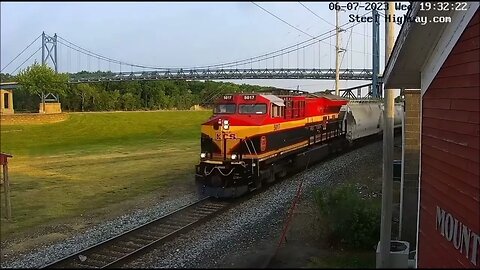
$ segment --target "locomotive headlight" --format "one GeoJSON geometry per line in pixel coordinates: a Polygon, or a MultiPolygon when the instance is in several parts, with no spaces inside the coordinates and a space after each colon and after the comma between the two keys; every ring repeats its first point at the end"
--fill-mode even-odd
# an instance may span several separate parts
{"type": "Polygon", "coordinates": [[[223,129],[228,130],[229,128],[229,121],[227,120],[223,120],[223,129]]]}
{"type": "Polygon", "coordinates": [[[201,158],[205,158],[206,157],[206,153],[201,153],[200,156],[201,158]]]}
{"type": "Polygon", "coordinates": [[[233,160],[237,159],[237,155],[236,154],[232,154],[231,157],[232,161],[233,160]]]}

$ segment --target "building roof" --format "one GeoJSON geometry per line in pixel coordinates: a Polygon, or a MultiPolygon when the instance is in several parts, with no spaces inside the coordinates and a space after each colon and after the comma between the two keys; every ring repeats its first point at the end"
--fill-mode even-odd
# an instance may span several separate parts
{"type": "Polygon", "coordinates": [[[18,82],[6,82],[4,83],[0,83],[0,89],[8,90],[12,90],[17,88],[21,85],[18,84],[18,82]]]}
{"type": "Polygon", "coordinates": [[[422,82],[422,77],[428,77],[428,74],[421,74],[428,72],[436,74],[468,23],[470,19],[475,13],[479,6],[478,2],[468,2],[467,11],[440,11],[432,9],[426,11],[421,9],[421,2],[413,2],[411,5],[412,9],[406,14],[407,18],[424,17],[431,21],[435,16],[447,18],[451,17],[451,22],[447,23],[436,23],[428,21],[424,24],[408,20],[406,20],[403,24],[384,72],[383,79],[385,88],[395,89],[402,88],[427,88],[422,82]],[[430,59],[434,59],[436,63],[426,63],[430,59]],[[425,68],[427,64],[434,69],[428,70],[425,68]]]}

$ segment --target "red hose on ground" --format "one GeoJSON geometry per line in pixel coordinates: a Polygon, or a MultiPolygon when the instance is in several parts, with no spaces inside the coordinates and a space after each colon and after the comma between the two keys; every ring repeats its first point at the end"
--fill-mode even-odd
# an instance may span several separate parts
{"type": "Polygon", "coordinates": [[[303,182],[303,178],[300,182],[300,183],[295,196],[291,207],[290,207],[288,212],[289,214],[285,223],[284,224],[284,228],[283,228],[281,236],[275,252],[275,256],[284,240],[290,223],[293,218],[293,214],[296,206],[301,196],[302,186],[303,182]]]}

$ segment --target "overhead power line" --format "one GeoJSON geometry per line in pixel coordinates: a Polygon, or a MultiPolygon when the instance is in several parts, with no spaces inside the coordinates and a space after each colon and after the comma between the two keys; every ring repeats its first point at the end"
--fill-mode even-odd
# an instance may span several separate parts
{"type": "MultiPolygon", "coordinates": [[[[290,46],[290,50],[286,49],[278,50],[276,52],[263,55],[266,57],[258,57],[246,59],[247,60],[249,60],[248,64],[249,63],[257,62],[270,59],[277,57],[296,51],[300,50],[318,43],[331,37],[335,36],[335,33],[332,34],[321,39],[320,40],[310,39],[310,43],[306,42],[298,43],[301,44],[305,44],[307,45],[299,46],[298,45],[290,46]],[[253,62],[254,59],[258,59],[254,61],[253,62]]],[[[232,67],[239,63],[237,62],[231,62],[230,64],[225,64],[221,66],[225,67],[232,67]]],[[[352,28],[360,23],[361,22],[356,23],[344,29],[347,30],[351,28],[352,28]]]]}
{"type": "MultiPolygon", "coordinates": [[[[347,50],[348,46],[349,43],[352,38],[353,29],[351,29],[350,32],[350,34],[345,47],[345,50],[347,50]]],[[[340,62],[340,67],[342,63],[346,53],[345,52],[342,56],[342,58],[340,62]]],[[[356,15],[358,15],[359,10],[358,9],[356,15]]],[[[352,51],[351,49],[350,51],[352,51]]]]}
{"type": "Polygon", "coordinates": [[[309,11],[318,18],[327,23],[330,24],[330,25],[335,27],[335,25],[324,19],[320,16],[318,15],[313,11],[302,3],[301,2],[297,2],[300,4],[306,9],[309,11]]]}
{"type": "MultiPolygon", "coordinates": [[[[330,24],[330,25],[335,27],[335,25],[326,20],[313,11],[305,5],[303,3],[299,2],[297,2],[310,12],[318,18],[327,23],[330,24]]],[[[354,34],[360,35],[368,37],[371,37],[371,35],[367,35],[362,33],[360,33],[353,31],[354,34]]],[[[358,15],[358,11],[357,9],[357,13],[358,15]]],[[[381,14],[380,11],[379,13],[381,14]]]]}
{"type": "Polygon", "coordinates": [[[250,3],[252,3],[261,9],[273,16],[284,23],[295,29],[300,32],[313,38],[314,36],[294,26],[282,19],[276,15],[267,10],[259,5],[253,2],[250,3]]]}

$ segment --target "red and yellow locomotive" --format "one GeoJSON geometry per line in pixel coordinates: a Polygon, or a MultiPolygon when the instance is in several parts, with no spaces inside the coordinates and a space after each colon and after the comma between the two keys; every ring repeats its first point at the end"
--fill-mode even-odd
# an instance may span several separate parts
{"type": "Polygon", "coordinates": [[[236,94],[225,95],[215,102],[213,114],[201,127],[201,145],[200,162],[196,167],[196,182],[202,194],[218,197],[236,197],[259,187],[264,183],[271,183],[277,178],[285,176],[290,170],[305,167],[307,162],[314,162],[324,157],[334,150],[341,148],[345,140],[345,124],[340,113],[340,107],[349,101],[332,95],[326,96],[313,96],[305,94],[274,95],[270,94],[236,94]]]}

